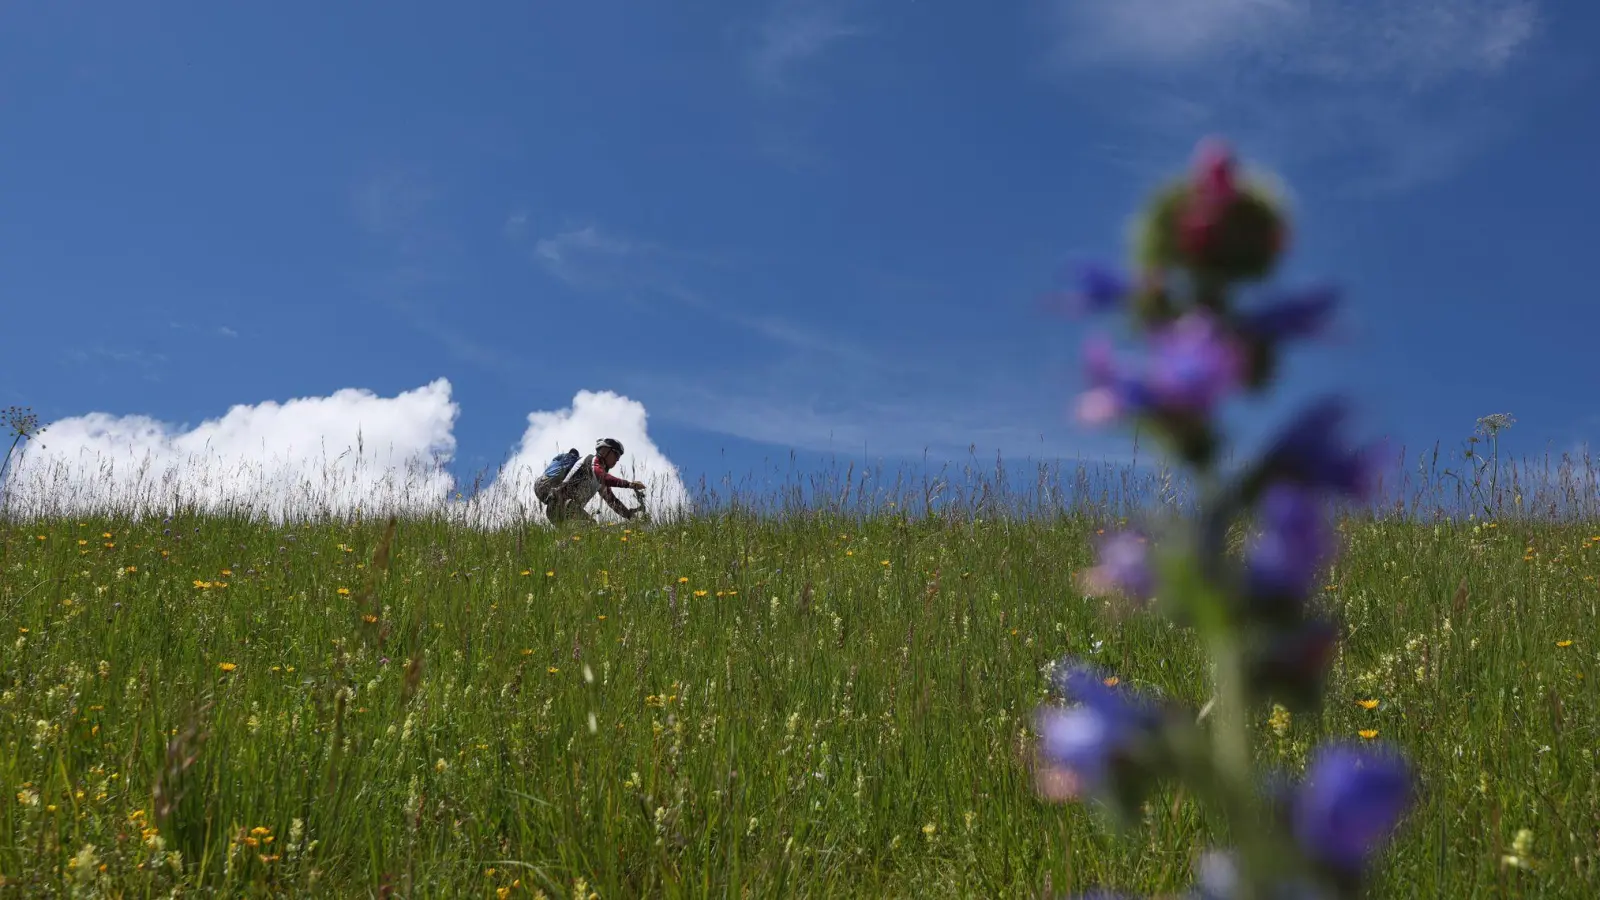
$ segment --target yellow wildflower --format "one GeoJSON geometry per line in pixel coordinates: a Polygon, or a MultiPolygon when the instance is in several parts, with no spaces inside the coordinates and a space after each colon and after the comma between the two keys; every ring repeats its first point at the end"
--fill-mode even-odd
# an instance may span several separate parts
{"type": "Polygon", "coordinates": [[[219,663],[219,668],[222,672],[227,673],[235,671],[237,667],[236,663],[228,662],[219,663]]]}

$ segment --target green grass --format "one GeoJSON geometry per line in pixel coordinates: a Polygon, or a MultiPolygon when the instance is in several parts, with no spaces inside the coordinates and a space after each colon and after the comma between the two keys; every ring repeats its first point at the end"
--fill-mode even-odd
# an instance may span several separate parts
{"type": "MultiPolygon", "coordinates": [[[[400,523],[386,574],[371,566],[384,524],[279,527],[217,517],[156,521],[59,520],[5,531],[0,587],[0,875],[0,896],[165,896],[178,885],[190,896],[460,896],[573,897],[578,880],[599,897],[1028,896],[1108,885],[1149,892],[1180,890],[1212,827],[1191,801],[1162,792],[1139,827],[1119,837],[1090,811],[1037,801],[1028,772],[1030,714],[1046,688],[1040,668],[1067,652],[1092,656],[1132,684],[1204,703],[1205,663],[1192,637],[1156,619],[1107,620],[1072,588],[1072,573],[1088,563],[1093,524],[1074,518],[1029,522],[911,522],[888,514],[869,519],[706,520],[643,531],[481,533],[424,521],[400,523]]],[[[1315,740],[1371,729],[1406,748],[1424,777],[1424,796],[1382,866],[1375,892],[1384,897],[1600,896],[1600,702],[1596,699],[1600,546],[1575,525],[1472,526],[1357,523],[1325,595],[1350,625],[1323,716],[1294,719],[1280,736],[1259,710],[1255,734],[1264,757],[1296,763],[1315,740]],[[1533,831],[1531,870],[1501,864],[1519,828],[1533,831]]]]}

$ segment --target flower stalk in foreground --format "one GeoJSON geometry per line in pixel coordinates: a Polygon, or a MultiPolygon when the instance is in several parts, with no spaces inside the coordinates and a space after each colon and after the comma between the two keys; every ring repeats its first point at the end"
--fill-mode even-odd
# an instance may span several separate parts
{"type": "Polygon", "coordinates": [[[1365,496],[1372,482],[1374,454],[1345,443],[1346,402],[1336,396],[1317,401],[1296,415],[1241,472],[1223,474],[1214,463],[1225,438],[1215,416],[1227,400],[1269,388],[1286,345],[1322,334],[1338,307],[1338,293],[1328,286],[1277,295],[1246,308],[1236,300],[1240,287],[1272,275],[1286,246],[1289,229],[1276,197],[1242,175],[1229,147],[1212,139],[1202,144],[1192,174],[1160,192],[1140,223],[1133,275],[1090,264],[1081,268],[1080,312],[1127,311],[1145,352],[1138,360],[1119,357],[1106,337],[1091,338],[1083,353],[1088,387],[1077,403],[1079,417],[1090,424],[1131,423],[1159,436],[1197,473],[1202,497],[1196,522],[1155,542],[1133,529],[1104,539],[1097,565],[1080,575],[1083,588],[1094,594],[1121,594],[1139,608],[1158,608],[1197,632],[1212,660],[1213,701],[1198,717],[1129,690],[1114,676],[1068,660],[1056,687],[1062,703],[1045,705],[1036,713],[1038,790],[1049,800],[1101,802],[1124,824],[1156,781],[1175,778],[1223,815],[1235,846],[1203,856],[1192,895],[1217,900],[1354,897],[1412,802],[1412,773],[1402,754],[1374,739],[1316,747],[1302,777],[1262,776],[1253,763],[1248,722],[1274,708],[1296,712],[1320,707],[1338,641],[1338,625],[1314,602],[1316,587],[1336,548],[1327,499],[1365,496]],[[1242,555],[1228,552],[1226,534],[1238,522],[1253,530],[1242,555]]]}

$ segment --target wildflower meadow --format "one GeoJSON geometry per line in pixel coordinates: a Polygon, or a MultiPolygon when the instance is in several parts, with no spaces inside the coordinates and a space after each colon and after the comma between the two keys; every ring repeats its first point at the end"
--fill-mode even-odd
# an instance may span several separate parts
{"type": "MultiPolygon", "coordinates": [[[[1343,445],[1336,406],[1315,405],[1291,420],[1259,459],[1229,469],[1211,412],[1233,394],[1267,389],[1277,366],[1338,307],[1325,291],[1284,295],[1272,314],[1238,313],[1225,299],[1233,279],[1264,276],[1284,247],[1274,208],[1212,147],[1198,173],[1152,203],[1136,272],[1086,271],[1082,310],[1131,318],[1151,355],[1142,369],[1097,339],[1085,352],[1090,384],[1080,409],[1098,423],[1141,421],[1166,444],[1174,469],[1045,468],[1027,485],[984,472],[849,472],[762,498],[703,489],[693,516],[556,531],[539,522],[477,528],[449,511],[393,517],[307,508],[297,521],[202,509],[6,512],[0,532],[0,897],[1072,897],[1600,897],[1600,646],[1600,494],[1587,461],[1502,463],[1496,440],[1512,419],[1491,416],[1453,460],[1343,445]],[[1151,280],[1162,260],[1193,262],[1185,279],[1151,280]]],[[[25,441],[40,423],[14,410],[13,440],[25,441]]]]}

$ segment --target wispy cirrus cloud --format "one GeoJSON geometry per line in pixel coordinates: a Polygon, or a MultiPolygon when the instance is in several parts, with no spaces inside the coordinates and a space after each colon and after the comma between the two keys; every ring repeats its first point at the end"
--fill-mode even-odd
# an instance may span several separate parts
{"type": "Polygon", "coordinates": [[[865,453],[875,457],[913,458],[925,454],[953,459],[973,449],[982,454],[998,452],[1012,459],[1121,458],[1128,454],[1127,436],[1119,434],[1087,434],[1069,424],[1047,394],[1017,391],[1004,377],[973,378],[969,372],[889,373],[867,378],[854,367],[819,367],[799,357],[776,361],[737,377],[697,378],[655,374],[639,390],[649,389],[655,413],[706,430],[752,441],[817,452],[865,453]]]}
{"type": "Polygon", "coordinates": [[[847,16],[840,0],[774,0],[759,7],[755,17],[733,28],[743,75],[755,101],[752,125],[758,150],[780,166],[791,169],[814,169],[827,166],[830,159],[817,134],[824,104],[827,99],[826,83],[844,44],[866,38],[871,32],[860,18],[865,4],[855,3],[847,16]]]}
{"type": "Polygon", "coordinates": [[[1539,0],[1392,0],[1379,4],[1354,4],[1332,0],[1050,0],[1045,8],[1051,28],[1047,58],[1054,73],[1070,81],[1098,71],[1096,90],[1119,109],[1154,146],[1117,148],[1138,165],[1168,165],[1174,149],[1204,131],[1223,131],[1251,144],[1254,155],[1282,164],[1332,163],[1349,167],[1351,182],[1367,190],[1397,190],[1446,177],[1505,130],[1508,118],[1487,93],[1530,51],[1545,24],[1539,0]]]}
{"type": "Polygon", "coordinates": [[[507,236],[529,249],[530,258],[551,276],[573,288],[589,291],[647,296],[662,299],[699,314],[742,329],[791,351],[812,353],[866,365],[882,365],[881,356],[836,335],[827,334],[774,314],[751,310],[750,304],[719,303],[691,284],[696,270],[727,265],[725,261],[713,255],[682,250],[659,242],[627,236],[593,223],[567,228],[539,238],[530,232],[526,215],[518,212],[507,219],[507,236]]]}
{"type": "Polygon", "coordinates": [[[504,352],[446,322],[432,295],[440,286],[451,283],[459,266],[460,244],[454,235],[439,225],[436,207],[444,193],[438,182],[418,167],[394,166],[375,170],[354,185],[347,196],[347,213],[373,246],[381,262],[363,271],[359,277],[362,288],[416,331],[434,338],[451,357],[515,380],[526,377],[525,364],[515,355],[504,352]]]}
{"type": "Polygon", "coordinates": [[[1018,455],[1059,457],[1096,448],[1112,453],[1121,441],[1087,442],[1063,425],[1063,416],[1045,393],[1023,390],[1001,373],[988,379],[943,359],[857,342],[852,336],[794,321],[742,296],[736,303],[717,300],[697,286],[708,275],[704,260],[724,261],[622,233],[591,223],[538,236],[523,214],[510,217],[506,233],[526,249],[529,259],[562,283],[585,292],[658,299],[706,320],[740,328],[767,348],[757,359],[724,364],[707,358],[686,372],[674,367],[616,373],[629,392],[648,397],[654,413],[697,428],[749,440],[808,450],[857,452],[865,445],[874,455],[915,456],[926,450],[960,455],[971,445],[1018,455]]]}
{"type": "Polygon", "coordinates": [[[749,76],[760,89],[785,92],[794,88],[797,71],[805,65],[819,58],[842,41],[866,35],[866,28],[845,19],[840,9],[821,0],[779,0],[769,7],[754,29],[753,40],[746,51],[745,62],[749,76]]]}

